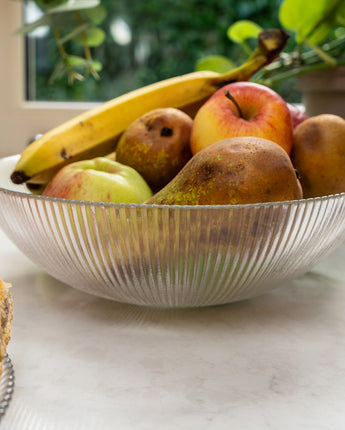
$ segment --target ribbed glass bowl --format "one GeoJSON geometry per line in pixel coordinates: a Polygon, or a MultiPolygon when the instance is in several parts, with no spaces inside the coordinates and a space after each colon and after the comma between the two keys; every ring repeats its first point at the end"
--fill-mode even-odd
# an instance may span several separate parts
{"type": "Polygon", "coordinates": [[[13,156],[0,159],[0,227],[15,245],[35,263],[51,275],[73,287],[98,296],[133,304],[158,307],[195,307],[222,304],[258,296],[305,272],[345,240],[345,194],[297,201],[233,206],[164,206],[125,204],[107,204],[48,198],[29,194],[24,187],[11,184],[9,178],[18,156],[13,156]]]}

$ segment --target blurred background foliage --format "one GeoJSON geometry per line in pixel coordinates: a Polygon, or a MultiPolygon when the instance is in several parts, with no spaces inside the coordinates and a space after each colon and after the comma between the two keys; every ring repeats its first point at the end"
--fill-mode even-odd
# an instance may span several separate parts
{"type": "MultiPolygon", "coordinates": [[[[99,41],[89,48],[95,68],[94,72],[81,81],[75,80],[72,85],[63,73],[55,39],[51,26],[41,27],[26,36],[26,43],[28,52],[27,73],[28,90],[27,98],[33,100],[64,101],[105,101],[133,89],[167,78],[194,71],[201,58],[212,55],[222,55],[238,65],[248,56],[240,46],[230,41],[227,32],[230,25],[239,20],[251,20],[257,22],[264,28],[280,28],[278,12],[282,0],[148,0],[144,1],[132,0],[101,0],[101,6],[106,12],[97,23],[97,27],[101,29],[103,36],[99,33],[99,41]]],[[[287,79],[274,87],[288,102],[300,102],[300,94],[296,87],[294,79],[287,79]]],[[[67,39],[63,47],[75,61],[85,53],[84,46],[67,39]]]]}

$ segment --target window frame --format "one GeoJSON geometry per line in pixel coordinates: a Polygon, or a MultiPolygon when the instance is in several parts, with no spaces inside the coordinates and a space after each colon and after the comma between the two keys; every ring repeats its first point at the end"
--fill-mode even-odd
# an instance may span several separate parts
{"type": "Polygon", "coordinates": [[[0,128],[1,132],[0,149],[0,157],[16,154],[22,152],[26,145],[37,135],[47,131],[90,108],[94,107],[98,103],[62,102],[46,102],[26,101],[25,96],[25,38],[15,34],[16,30],[21,27],[23,18],[23,5],[21,1],[3,0],[0,3],[0,51],[3,57],[2,64],[0,68],[0,128]]]}

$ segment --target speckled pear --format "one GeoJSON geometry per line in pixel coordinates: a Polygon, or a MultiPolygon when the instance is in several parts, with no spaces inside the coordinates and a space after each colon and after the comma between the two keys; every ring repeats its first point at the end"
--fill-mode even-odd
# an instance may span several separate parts
{"type": "Polygon", "coordinates": [[[192,118],[181,110],[174,108],[159,108],[150,111],[140,117],[129,126],[122,135],[116,148],[116,160],[121,163],[130,166],[140,173],[150,186],[152,190],[157,191],[164,187],[181,169],[192,156],[190,148],[190,135],[193,122],[192,118]]]}
{"type": "Polygon", "coordinates": [[[146,203],[164,205],[211,205],[244,204],[302,199],[302,189],[294,168],[288,155],[279,145],[272,141],[266,139],[254,137],[236,137],[215,142],[193,156],[173,180],[157,193],[152,196],[146,203]]]}

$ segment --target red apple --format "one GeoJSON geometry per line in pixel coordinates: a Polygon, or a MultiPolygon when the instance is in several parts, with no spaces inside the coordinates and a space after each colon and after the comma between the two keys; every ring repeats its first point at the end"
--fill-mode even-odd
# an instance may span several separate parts
{"type": "Polygon", "coordinates": [[[293,129],[299,124],[305,120],[309,118],[309,116],[301,110],[295,105],[290,103],[287,103],[288,107],[290,111],[292,122],[293,129]]]}
{"type": "Polygon", "coordinates": [[[209,145],[215,142],[226,138],[244,136],[260,137],[278,143],[289,155],[292,149],[293,139],[293,130],[290,112],[287,104],[279,94],[264,85],[248,82],[235,82],[221,88],[209,99],[204,103],[195,116],[191,134],[191,151],[195,154],[209,145]]]}
{"type": "Polygon", "coordinates": [[[58,171],[48,184],[42,194],[46,196],[70,199],[90,201],[124,203],[142,203],[152,196],[152,192],[146,182],[138,172],[130,167],[104,157],[98,157],[94,159],[78,161],[67,165],[58,171]]]}

